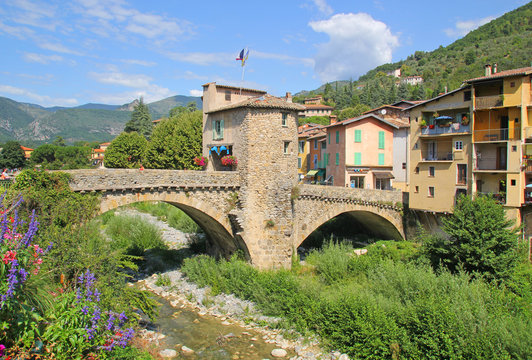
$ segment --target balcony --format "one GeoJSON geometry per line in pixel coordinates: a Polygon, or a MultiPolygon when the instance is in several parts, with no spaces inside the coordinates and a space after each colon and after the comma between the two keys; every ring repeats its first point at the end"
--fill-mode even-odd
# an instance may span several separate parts
{"type": "Polygon", "coordinates": [[[426,153],[422,152],[422,161],[425,162],[449,161],[453,161],[454,159],[452,151],[441,151],[437,152],[430,152],[426,153]]]}
{"type": "Polygon", "coordinates": [[[503,205],[506,204],[506,194],[504,193],[491,193],[477,192],[477,194],[492,197],[498,203],[503,205]]]}
{"type": "Polygon", "coordinates": [[[491,96],[484,96],[476,97],[475,100],[475,109],[477,110],[488,109],[498,107],[502,107],[503,105],[503,99],[504,101],[503,95],[493,95],[491,96]]]}
{"type": "Polygon", "coordinates": [[[466,133],[470,132],[470,125],[463,125],[459,123],[453,123],[449,126],[445,126],[433,125],[425,127],[421,129],[421,136],[443,135],[447,134],[466,133]]]}
{"type": "Polygon", "coordinates": [[[474,137],[474,142],[497,142],[511,140],[520,140],[520,128],[507,129],[509,128],[493,128],[495,129],[475,130],[473,131],[474,137]]]}

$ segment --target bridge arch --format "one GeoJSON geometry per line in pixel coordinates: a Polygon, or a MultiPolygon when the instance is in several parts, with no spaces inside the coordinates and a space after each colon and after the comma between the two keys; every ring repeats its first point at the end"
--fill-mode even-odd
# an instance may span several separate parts
{"type": "MultiPolygon", "coordinates": [[[[239,238],[232,235],[233,231],[227,212],[223,205],[223,199],[213,199],[212,192],[201,191],[204,189],[190,189],[186,191],[177,189],[170,191],[153,191],[149,190],[142,190],[123,192],[106,191],[101,195],[100,210],[101,213],[126,205],[138,202],[157,201],[168,203],[178,208],[194,220],[204,231],[209,238],[207,251],[212,255],[228,258],[237,250],[242,250],[246,258],[250,258],[249,251],[244,241],[239,238]]],[[[224,194],[219,194],[222,198],[224,194]]]]}
{"type": "Polygon", "coordinates": [[[365,228],[374,235],[383,239],[398,240],[403,240],[403,235],[396,225],[396,218],[392,217],[386,213],[379,213],[371,211],[364,207],[360,207],[357,209],[353,208],[349,209],[338,209],[324,213],[322,215],[308,221],[304,221],[300,226],[297,239],[296,240],[295,247],[299,247],[311,234],[328,221],[342,214],[347,214],[352,217],[355,222],[365,228]]]}

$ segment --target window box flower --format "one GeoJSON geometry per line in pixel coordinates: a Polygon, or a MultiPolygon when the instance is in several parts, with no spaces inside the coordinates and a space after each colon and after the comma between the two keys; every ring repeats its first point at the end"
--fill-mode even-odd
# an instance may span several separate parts
{"type": "Polygon", "coordinates": [[[206,157],[202,156],[200,157],[195,157],[193,160],[195,164],[196,165],[202,167],[202,169],[205,169],[208,163],[208,159],[206,157]]]}
{"type": "Polygon", "coordinates": [[[226,155],[221,158],[221,161],[222,165],[232,167],[232,168],[236,167],[238,163],[236,157],[232,155],[226,155]]]}

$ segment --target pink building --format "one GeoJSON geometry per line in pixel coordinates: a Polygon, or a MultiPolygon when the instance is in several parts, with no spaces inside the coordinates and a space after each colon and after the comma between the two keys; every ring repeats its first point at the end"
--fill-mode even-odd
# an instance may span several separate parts
{"type": "Polygon", "coordinates": [[[393,148],[394,132],[401,128],[402,124],[397,121],[384,119],[374,114],[367,114],[359,117],[338,122],[327,127],[327,151],[325,155],[326,171],[328,179],[335,186],[341,186],[370,189],[384,189],[388,190],[392,188],[393,170],[393,148]]]}

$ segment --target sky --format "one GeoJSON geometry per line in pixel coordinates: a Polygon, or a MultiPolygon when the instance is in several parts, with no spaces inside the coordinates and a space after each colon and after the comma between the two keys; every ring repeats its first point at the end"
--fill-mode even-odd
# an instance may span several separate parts
{"type": "Polygon", "coordinates": [[[430,51],[449,44],[481,25],[528,2],[524,0],[448,0],[444,1],[380,0],[272,0],[265,1],[205,0],[200,2],[173,0],[0,0],[0,96],[44,106],[79,106],[87,103],[124,104],[141,97],[148,103],[176,95],[201,96],[202,85],[208,82],[264,90],[275,96],[315,89],[328,81],[356,79],[378,65],[401,60],[417,51],[430,51]],[[236,59],[243,48],[249,49],[249,56],[244,67],[236,59]]]}

